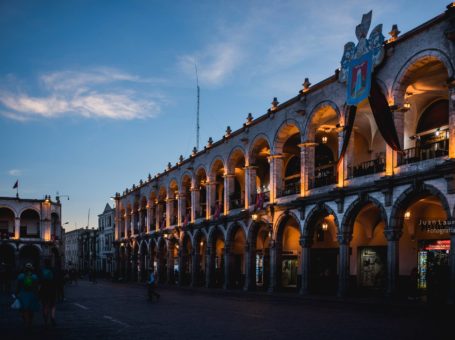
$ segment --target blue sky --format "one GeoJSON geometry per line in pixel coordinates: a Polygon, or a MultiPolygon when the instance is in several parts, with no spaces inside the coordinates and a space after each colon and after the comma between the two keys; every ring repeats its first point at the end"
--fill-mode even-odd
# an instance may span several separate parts
{"type": "Polygon", "coordinates": [[[58,192],[71,198],[63,203],[63,221],[69,221],[70,229],[87,225],[87,211],[91,209],[90,226],[96,226],[97,216],[116,191],[122,191],[150,173],[162,172],[168,162],[175,163],[181,153],[187,158],[195,144],[195,116],[196,100],[194,62],[198,64],[201,93],[201,145],[211,136],[216,141],[223,135],[228,124],[235,130],[242,125],[249,111],[256,117],[264,113],[275,95],[282,102],[298,94],[305,76],[315,83],[331,75],[338,66],[346,41],[355,41],[355,26],[360,22],[362,13],[373,10],[372,27],[382,22],[385,37],[395,23],[405,32],[443,12],[448,1],[240,1],[16,1],[0,1],[0,196],[14,196],[13,183],[19,178],[21,197],[37,198],[58,192]]]}

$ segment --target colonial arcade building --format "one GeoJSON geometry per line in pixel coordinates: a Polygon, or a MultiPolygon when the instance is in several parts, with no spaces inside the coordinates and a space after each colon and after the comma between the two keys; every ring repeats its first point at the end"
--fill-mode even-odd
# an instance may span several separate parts
{"type": "Polygon", "coordinates": [[[358,42],[346,44],[340,69],[328,78],[313,86],[306,78],[302,90],[293,98],[280,104],[275,97],[268,112],[255,119],[249,114],[243,126],[234,132],[228,127],[224,136],[216,142],[211,138],[202,150],[196,150],[187,158],[181,157],[175,165],[169,164],[166,170],[116,195],[115,240],[118,275],[134,280],[145,280],[148,269],[156,270],[161,283],[234,289],[277,291],[285,290],[308,294],[365,294],[410,295],[418,291],[430,299],[453,302],[455,290],[455,227],[453,223],[455,199],[455,8],[451,4],[444,13],[401,36],[395,24],[386,40],[379,24],[368,35],[372,12],[366,14],[356,29],[358,42]]]}
{"type": "Polygon", "coordinates": [[[58,196],[56,201],[52,201],[50,197],[46,195],[44,199],[24,199],[17,197],[0,197],[0,264],[12,273],[23,269],[23,266],[28,262],[33,264],[35,268],[39,268],[42,264],[45,258],[51,259],[53,264],[58,267],[62,264],[64,251],[62,237],[61,210],[61,204],[58,196]]]}

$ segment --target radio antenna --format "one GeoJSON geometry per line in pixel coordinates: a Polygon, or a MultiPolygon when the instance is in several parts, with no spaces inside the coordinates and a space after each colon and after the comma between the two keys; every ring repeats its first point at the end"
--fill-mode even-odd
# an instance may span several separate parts
{"type": "Polygon", "coordinates": [[[196,83],[197,85],[197,101],[196,120],[196,149],[199,150],[199,133],[200,129],[199,120],[200,100],[200,89],[198,81],[198,76],[197,65],[195,64],[196,83]]]}

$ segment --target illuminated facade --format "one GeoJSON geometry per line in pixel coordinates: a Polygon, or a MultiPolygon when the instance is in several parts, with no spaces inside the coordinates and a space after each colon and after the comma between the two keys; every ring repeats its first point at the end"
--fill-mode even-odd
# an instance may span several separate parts
{"type": "Polygon", "coordinates": [[[13,197],[0,197],[0,263],[5,263],[10,269],[14,271],[22,269],[25,263],[30,262],[37,268],[42,264],[44,259],[48,258],[52,259],[54,265],[59,267],[63,262],[64,246],[62,238],[63,232],[61,221],[61,205],[58,196],[56,201],[52,201],[49,195],[44,199],[25,199],[13,197]]]}
{"type": "Polygon", "coordinates": [[[372,74],[385,100],[401,150],[397,151],[386,142],[368,99],[357,104],[357,114],[351,122],[346,101],[346,84],[340,82],[342,70],[312,87],[307,78],[299,94],[283,103],[274,99],[268,112],[255,119],[249,114],[243,127],[233,132],[229,127],[220,141],[210,140],[204,148],[168,167],[165,171],[117,194],[115,231],[117,275],[135,280],[145,280],[147,268],[157,269],[160,281],[173,284],[234,289],[292,290],[304,294],[368,294],[407,295],[417,287],[432,300],[454,299],[455,289],[455,256],[450,250],[455,247],[455,226],[453,222],[455,198],[455,8],[450,6],[441,15],[400,36],[395,26],[390,33],[391,38],[384,43],[384,59],[372,74]]]}

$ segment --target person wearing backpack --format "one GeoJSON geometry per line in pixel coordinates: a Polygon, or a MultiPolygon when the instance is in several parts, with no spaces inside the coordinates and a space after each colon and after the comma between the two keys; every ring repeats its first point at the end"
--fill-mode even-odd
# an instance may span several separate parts
{"type": "Polygon", "coordinates": [[[32,325],[34,312],[38,312],[40,307],[37,293],[38,285],[38,277],[33,272],[34,269],[32,263],[27,263],[24,268],[24,270],[17,278],[17,282],[16,295],[20,302],[20,310],[22,314],[23,319],[25,323],[26,327],[30,328],[32,325]]]}
{"type": "Polygon", "coordinates": [[[54,271],[51,267],[51,263],[49,259],[45,259],[44,263],[44,267],[41,272],[40,297],[41,301],[43,310],[43,316],[44,322],[46,326],[50,323],[55,327],[55,315],[57,296],[57,279],[54,271]]]}

